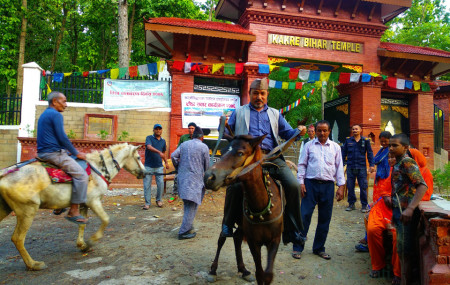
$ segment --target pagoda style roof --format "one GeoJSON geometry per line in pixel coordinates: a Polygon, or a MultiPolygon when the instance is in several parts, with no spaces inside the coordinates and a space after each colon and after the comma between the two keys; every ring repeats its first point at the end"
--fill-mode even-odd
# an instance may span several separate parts
{"type": "Polygon", "coordinates": [[[188,39],[187,44],[185,49],[187,54],[191,52],[191,46],[196,45],[198,51],[202,50],[204,59],[206,59],[208,51],[212,49],[209,44],[209,38],[220,38],[223,46],[220,57],[223,61],[229,44],[234,46],[233,42],[239,45],[240,54],[238,57],[241,61],[245,47],[248,43],[256,41],[256,36],[250,31],[239,25],[217,22],[169,17],[166,18],[162,17],[160,18],[152,18],[144,20],[146,36],[146,54],[158,56],[166,58],[172,58],[174,54],[174,36],[180,35],[188,39]],[[197,41],[194,45],[195,38],[201,38],[205,40],[201,42],[201,48],[199,48],[197,41]]]}
{"type": "MultiPolygon", "coordinates": [[[[177,27],[190,28],[202,30],[219,31],[219,32],[230,33],[254,36],[254,34],[248,30],[239,25],[217,22],[199,20],[168,17],[170,18],[153,18],[146,20],[146,23],[152,24],[148,26],[162,25],[166,26],[164,30],[171,30],[171,27],[177,27]]],[[[185,29],[183,30],[175,30],[178,32],[187,34],[191,32],[197,32],[197,34],[203,34],[202,32],[194,30],[185,29]]],[[[218,34],[217,37],[221,37],[218,34]]]]}
{"type": "Polygon", "coordinates": [[[381,59],[381,72],[397,76],[397,74],[411,78],[414,76],[421,78],[435,79],[435,78],[450,72],[450,52],[442,50],[425,47],[415,46],[395,43],[381,42],[378,51],[378,55],[381,59]]]}

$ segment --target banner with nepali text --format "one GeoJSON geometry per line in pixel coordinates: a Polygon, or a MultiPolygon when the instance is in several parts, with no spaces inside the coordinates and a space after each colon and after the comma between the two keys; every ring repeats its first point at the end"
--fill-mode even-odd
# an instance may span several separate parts
{"type": "Polygon", "coordinates": [[[240,97],[236,95],[223,95],[215,94],[193,93],[181,93],[182,105],[182,124],[183,128],[187,128],[189,123],[193,122],[202,128],[218,129],[220,116],[224,115],[229,116],[236,108],[240,106],[240,97]]]}
{"type": "Polygon", "coordinates": [[[126,80],[122,80],[104,79],[104,85],[103,100],[104,110],[109,111],[117,110],[136,109],[159,108],[170,108],[170,100],[169,82],[165,81],[126,80]]]}

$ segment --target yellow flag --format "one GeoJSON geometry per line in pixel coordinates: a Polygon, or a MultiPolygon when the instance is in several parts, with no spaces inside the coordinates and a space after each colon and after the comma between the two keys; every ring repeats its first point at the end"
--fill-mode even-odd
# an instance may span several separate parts
{"type": "Polygon", "coordinates": [[[158,61],[157,64],[157,68],[158,72],[162,72],[164,71],[165,61],[158,61]]]}
{"type": "Polygon", "coordinates": [[[275,67],[279,67],[275,65],[269,65],[269,69],[271,73],[272,71],[275,67]]]}
{"type": "Polygon", "coordinates": [[[224,63],[221,63],[217,64],[213,64],[212,69],[212,73],[214,73],[221,69],[224,65],[224,63]]]}
{"type": "Polygon", "coordinates": [[[420,90],[421,86],[420,82],[416,81],[413,81],[414,90],[416,90],[414,91],[420,90]]]}
{"type": "Polygon", "coordinates": [[[371,75],[373,77],[378,77],[381,75],[379,74],[374,72],[370,72],[369,75],[371,75]]]}
{"type": "Polygon", "coordinates": [[[330,77],[331,73],[332,72],[321,72],[320,77],[320,81],[328,81],[330,77]]]}
{"type": "Polygon", "coordinates": [[[70,73],[63,73],[65,78],[66,77],[67,77],[72,75],[71,71],[70,73]]]}
{"type": "Polygon", "coordinates": [[[303,96],[303,99],[306,100],[306,98],[307,97],[303,96]]]}
{"type": "Polygon", "coordinates": [[[111,69],[111,79],[117,79],[119,75],[119,69],[117,68],[115,69],[111,69]]]}
{"type": "Polygon", "coordinates": [[[46,84],[47,88],[47,93],[48,95],[51,91],[52,93],[52,91],[48,84],[46,84]]]}
{"type": "Polygon", "coordinates": [[[288,89],[289,85],[289,82],[282,82],[282,89],[288,89]]]}

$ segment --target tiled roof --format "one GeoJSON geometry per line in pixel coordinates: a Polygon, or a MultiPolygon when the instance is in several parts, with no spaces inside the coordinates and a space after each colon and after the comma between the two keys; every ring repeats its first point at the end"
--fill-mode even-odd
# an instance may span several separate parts
{"type": "Polygon", "coordinates": [[[443,57],[450,58],[450,52],[445,51],[426,47],[422,47],[395,43],[381,42],[380,44],[380,48],[382,48],[392,52],[398,52],[414,54],[443,57]]]}
{"type": "Polygon", "coordinates": [[[158,18],[151,18],[145,21],[148,23],[184,27],[218,31],[233,33],[242,34],[253,35],[253,33],[239,25],[216,22],[198,20],[177,18],[169,17],[165,18],[163,17],[158,18]]]}

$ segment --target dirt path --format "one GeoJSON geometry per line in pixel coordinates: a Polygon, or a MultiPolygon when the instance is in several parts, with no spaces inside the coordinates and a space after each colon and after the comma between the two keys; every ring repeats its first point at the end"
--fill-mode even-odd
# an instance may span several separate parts
{"type": "MultiPolygon", "coordinates": [[[[40,210],[26,238],[26,247],[31,255],[37,260],[46,262],[48,268],[38,272],[27,272],[22,260],[10,239],[15,225],[15,217],[10,216],[0,223],[0,284],[175,284],[208,284],[205,278],[214,256],[222,217],[224,192],[213,193],[214,199],[209,195],[205,196],[204,203],[200,206],[195,223],[197,238],[181,241],[176,238],[182,218],[182,202],[171,206],[165,198],[164,209],[152,205],[149,211],[141,211],[142,199],[142,190],[126,189],[112,192],[120,196],[108,196],[104,198],[106,211],[112,218],[104,237],[90,253],[82,254],[76,247],[77,226],[67,222],[62,216],[54,216],[50,210],[40,210]]],[[[302,260],[294,260],[290,255],[292,247],[281,245],[276,259],[274,284],[390,284],[390,278],[371,279],[368,275],[370,270],[370,259],[368,253],[356,253],[353,246],[363,235],[363,216],[359,211],[345,212],[346,202],[335,203],[331,225],[326,245],[327,251],[333,256],[329,262],[312,254],[311,250],[317,217],[315,212],[302,260]]],[[[228,240],[223,249],[219,264],[217,284],[251,284],[238,277],[237,272],[232,241],[228,240]]],[[[248,270],[254,273],[254,265],[248,247],[245,243],[243,249],[245,262],[248,270]]],[[[87,236],[92,235],[99,225],[99,219],[93,216],[87,228],[87,236]]]]}

